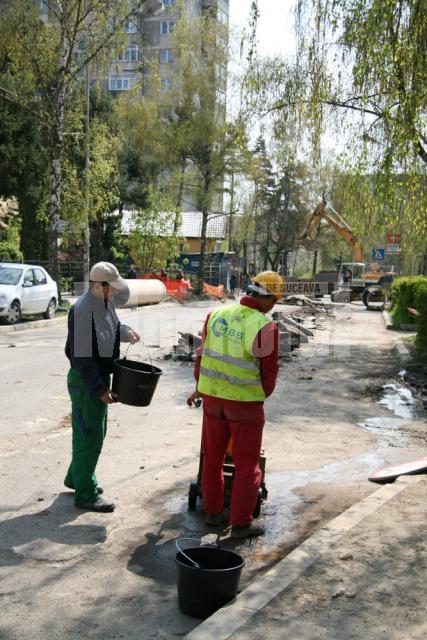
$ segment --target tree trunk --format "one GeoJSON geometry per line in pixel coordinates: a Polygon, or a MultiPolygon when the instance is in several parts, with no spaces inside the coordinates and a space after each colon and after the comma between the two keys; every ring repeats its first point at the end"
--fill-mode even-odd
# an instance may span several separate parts
{"type": "Polygon", "coordinates": [[[207,227],[209,214],[210,203],[211,175],[208,169],[204,177],[202,205],[202,222],[201,235],[200,254],[200,258],[197,276],[197,294],[200,295],[203,293],[204,276],[205,264],[206,242],[207,227]]]}
{"type": "Polygon", "coordinates": [[[298,251],[298,247],[296,250],[295,248],[294,261],[292,271],[292,276],[295,277],[295,273],[297,261],[298,251]]]}
{"type": "Polygon", "coordinates": [[[180,215],[182,208],[182,203],[184,188],[184,180],[186,167],[186,163],[185,159],[181,162],[180,171],[180,175],[178,187],[178,191],[176,203],[176,207],[178,211],[175,217],[174,224],[174,228],[173,232],[175,236],[177,234],[180,220],[180,215]]]}
{"type": "MultiPolygon", "coordinates": [[[[66,88],[64,82],[64,78],[60,76],[57,81],[54,94],[54,111],[52,120],[50,165],[51,173],[50,202],[48,216],[48,266],[51,277],[57,282],[58,290],[58,301],[62,303],[61,292],[61,287],[58,254],[59,225],[61,208],[61,191],[62,169],[63,137],[65,116],[66,88]]],[[[64,29],[62,29],[59,59],[60,68],[64,69],[67,55],[66,38],[64,29]]]]}
{"type": "Polygon", "coordinates": [[[56,282],[58,286],[58,293],[59,301],[61,301],[60,282],[60,276],[58,254],[58,230],[60,217],[61,197],[61,170],[62,142],[59,138],[52,148],[51,165],[51,178],[50,201],[48,220],[48,270],[50,275],[56,282]]]}
{"type": "Polygon", "coordinates": [[[198,269],[197,278],[197,294],[200,295],[203,293],[204,277],[205,264],[206,242],[206,237],[208,218],[209,213],[207,207],[204,207],[202,211],[202,226],[201,233],[200,256],[199,265],[198,269]]]}
{"type": "Polygon", "coordinates": [[[317,271],[318,255],[318,250],[314,251],[313,262],[312,270],[312,274],[313,278],[315,276],[317,271]]]}
{"type": "MultiPolygon", "coordinates": [[[[85,212],[83,236],[83,274],[84,290],[88,290],[89,284],[90,258],[90,70],[89,63],[86,67],[86,104],[85,125],[86,129],[85,152],[85,212]]],[[[100,248],[98,245],[98,252],[100,248]]]]}
{"type": "Polygon", "coordinates": [[[232,240],[233,226],[234,204],[234,192],[235,174],[231,173],[230,201],[229,219],[228,234],[228,250],[232,252],[232,240]]]}
{"type": "Polygon", "coordinates": [[[37,220],[37,213],[40,203],[39,199],[31,198],[26,194],[18,195],[19,209],[22,222],[20,244],[20,248],[23,253],[24,261],[30,262],[47,260],[47,229],[45,221],[37,220]]]}

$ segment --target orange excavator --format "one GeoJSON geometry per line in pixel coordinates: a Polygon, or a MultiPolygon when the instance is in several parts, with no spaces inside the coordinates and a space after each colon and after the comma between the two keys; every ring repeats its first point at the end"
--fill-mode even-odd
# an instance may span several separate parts
{"type": "Polygon", "coordinates": [[[376,269],[368,268],[364,261],[364,252],[361,244],[348,225],[330,203],[322,200],[315,208],[300,239],[300,244],[309,250],[316,250],[319,245],[319,239],[310,237],[319,227],[322,220],[326,221],[352,248],[353,254],[353,262],[346,262],[341,264],[338,280],[339,289],[333,293],[332,298],[338,301],[346,298],[350,294],[350,300],[362,299],[364,303],[368,308],[369,298],[373,298],[383,290],[389,288],[394,275],[392,270],[376,269]]]}

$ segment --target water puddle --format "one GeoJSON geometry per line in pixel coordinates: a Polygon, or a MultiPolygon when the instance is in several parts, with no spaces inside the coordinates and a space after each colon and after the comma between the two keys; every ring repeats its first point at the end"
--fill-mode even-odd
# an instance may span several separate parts
{"type": "Polygon", "coordinates": [[[361,422],[359,426],[374,434],[378,439],[377,444],[370,451],[315,469],[267,474],[267,484],[269,491],[269,498],[263,508],[263,514],[275,517],[269,521],[268,532],[264,540],[263,548],[269,547],[275,538],[283,542],[289,539],[298,508],[301,504],[301,498],[293,492],[299,487],[312,483],[326,484],[343,483],[365,480],[369,472],[383,465],[393,457],[390,453],[390,447],[402,448],[410,447],[410,436],[402,430],[403,425],[409,421],[417,419],[416,404],[410,389],[400,384],[389,383],[384,385],[382,397],[377,403],[389,411],[391,415],[373,417],[361,422]]]}
{"type": "MultiPolygon", "coordinates": [[[[309,484],[342,484],[366,481],[369,472],[395,461],[400,449],[411,447],[410,436],[401,428],[406,422],[417,419],[416,403],[409,389],[403,385],[395,382],[384,385],[382,395],[378,402],[386,415],[369,418],[357,425],[374,434],[378,440],[370,451],[318,468],[269,473],[267,468],[266,483],[269,498],[263,503],[262,514],[268,524],[265,536],[239,546],[238,552],[243,554],[247,563],[246,572],[249,577],[261,568],[280,557],[284,547],[292,543],[295,535],[295,527],[298,516],[298,511],[303,505],[304,499],[295,490],[309,484]],[[397,447],[394,455],[392,447],[397,447]]],[[[187,535],[206,541],[213,535],[207,532],[199,502],[197,510],[190,513],[187,509],[187,495],[183,492],[178,495],[171,496],[162,507],[179,519],[180,527],[187,535]]],[[[231,544],[227,538],[222,542],[227,546],[231,544]]]]}
{"type": "Polygon", "coordinates": [[[409,436],[401,431],[401,428],[406,422],[417,419],[417,415],[415,401],[410,389],[400,384],[394,383],[388,383],[383,386],[384,392],[378,403],[390,411],[395,416],[382,416],[370,418],[358,424],[366,430],[376,435],[380,439],[377,450],[388,446],[403,447],[408,445],[410,441],[409,436]]]}
{"type": "Polygon", "coordinates": [[[393,383],[384,385],[385,393],[383,397],[379,400],[379,404],[384,406],[391,411],[398,417],[407,420],[409,420],[415,417],[414,399],[410,390],[406,387],[393,383]]]}

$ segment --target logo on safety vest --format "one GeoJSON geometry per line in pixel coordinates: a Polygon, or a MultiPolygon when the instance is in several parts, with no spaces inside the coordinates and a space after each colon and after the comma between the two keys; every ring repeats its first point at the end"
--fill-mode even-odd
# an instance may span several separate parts
{"type": "Polygon", "coordinates": [[[212,330],[215,336],[219,337],[226,334],[228,329],[228,323],[226,319],[220,317],[215,320],[212,327],[212,330]]]}
{"type": "Polygon", "coordinates": [[[243,331],[239,331],[233,328],[229,328],[228,321],[224,318],[220,317],[216,318],[212,326],[212,331],[216,337],[227,336],[227,339],[234,343],[239,343],[243,340],[245,335],[243,331]]]}

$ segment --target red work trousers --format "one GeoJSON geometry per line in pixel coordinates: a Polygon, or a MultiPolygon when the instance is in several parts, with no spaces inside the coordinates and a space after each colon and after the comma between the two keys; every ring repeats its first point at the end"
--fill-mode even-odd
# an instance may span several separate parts
{"type": "Polygon", "coordinates": [[[232,454],[235,470],[231,501],[230,523],[234,526],[245,526],[251,522],[262,478],[259,462],[263,428],[265,421],[263,404],[258,402],[244,402],[227,400],[203,395],[203,420],[202,443],[203,454],[202,491],[205,512],[210,515],[216,515],[223,510],[224,488],[223,465],[227,446],[231,436],[232,440],[232,454]]]}

